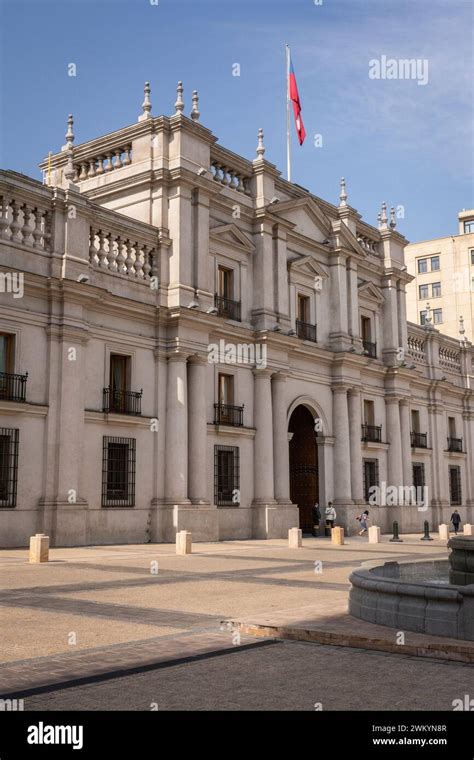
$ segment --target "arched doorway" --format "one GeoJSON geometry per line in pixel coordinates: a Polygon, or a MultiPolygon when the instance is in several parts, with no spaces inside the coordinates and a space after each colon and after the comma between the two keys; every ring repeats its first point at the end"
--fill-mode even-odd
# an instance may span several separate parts
{"type": "Polygon", "coordinates": [[[289,423],[289,431],[292,435],[289,446],[290,474],[290,497],[292,502],[298,505],[299,511],[299,523],[303,533],[312,533],[314,522],[312,512],[315,502],[319,500],[318,457],[314,418],[306,406],[298,405],[291,415],[289,423]]]}

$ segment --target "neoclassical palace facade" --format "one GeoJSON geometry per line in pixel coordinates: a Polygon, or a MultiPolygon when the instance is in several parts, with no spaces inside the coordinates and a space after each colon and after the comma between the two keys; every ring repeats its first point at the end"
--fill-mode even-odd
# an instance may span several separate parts
{"type": "Polygon", "coordinates": [[[344,180],[335,205],[286,180],[267,158],[260,130],[255,160],[248,160],[219,145],[212,132],[201,124],[196,92],[189,117],[185,115],[180,83],[174,116],[152,116],[148,84],[138,123],[76,146],[70,116],[64,148],[43,162],[44,184],[9,170],[1,173],[0,272],[0,545],[23,547],[34,532],[46,532],[54,545],[173,541],[177,530],[191,530],[194,540],[285,537],[290,527],[312,528],[311,504],[334,501],[338,523],[353,534],[357,515],[368,503],[373,522],[388,532],[396,519],[402,531],[422,531],[424,519],[434,528],[457,508],[464,521],[474,519],[474,404],[471,343],[444,336],[429,321],[422,327],[406,322],[405,287],[411,279],[404,264],[405,238],[396,230],[395,219],[383,203],[377,226],[367,223],[349,203],[344,180]],[[427,497],[409,504],[412,485],[427,497]],[[404,495],[397,500],[384,498],[388,487],[404,495]],[[373,486],[380,486],[378,504],[372,505],[373,486]]]}

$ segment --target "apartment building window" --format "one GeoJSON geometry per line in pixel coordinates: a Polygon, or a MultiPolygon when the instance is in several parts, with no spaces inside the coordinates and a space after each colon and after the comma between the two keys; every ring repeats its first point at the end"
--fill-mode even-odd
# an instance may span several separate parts
{"type": "Polygon", "coordinates": [[[474,249],[471,249],[470,251],[470,255],[471,265],[474,266],[474,249]]]}
{"type": "MultiPolygon", "coordinates": [[[[443,320],[443,315],[442,308],[438,308],[431,311],[433,324],[442,324],[443,320]]],[[[427,313],[426,309],[420,312],[420,325],[425,325],[426,323],[427,313]]]]}
{"type": "Polygon", "coordinates": [[[112,437],[103,437],[102,499],[102,507],[135,507],[135,481],[136,459],[136,440],[132,438],[112,437]]]}
{"type": "Polygon", "coordinates": [[[440,271],[440,259],[439,255],[429,257],[417,259],[417,265],[418,273],[421,274],[427,273],[431,271],[440,271]]]}
{"type": "Polygon", "coordinates": [[[239,506],[240,502],[240,464],[239,447],[214,445],[214,497],[216,506],[239,506]]]}
{"type": "Polygon", "coordinates": [[[464,224],[464,233],[473,233],[474,231],[474,221],[465,221],[464,224]]]}
{"type": "Polygon", "coordinates": [[[462,505],[461,477],[461,470],[460,466],[449,466],[449,479],[450,497],[450,501],[451,505],[462,505]]]}
{"type": "Polygon", "coordinates": [[[429,286],[426,284],[419,286],[419,299],[422,300],[429,298],[429,286]]]}
{"type": "Polygon", "coordinates": [[[413,480],[413,484],[417,489],[422,488],[426,485],[425,476],[425,467],[424,463],[413,463],[412,468],[413,480]]]}
{"type": "Polygon", "coordinates": [[[378,459],[363,459],[363,483],[364,497],[366,502],[369,502],[371,486],[379,486],[379,464],[378,459]]]}
{"type": "Polygon", "coordinates": [[[441,282],[435,282],[437,283],[432,283],[432,297],[434,298],[441,297],[441,282]]]}
{"type": "Polygon", "coordinates": [[[0,507],[5,508],[11,508],[16,507],[18,470],[18,451],[19,429],[0,428],[0,507]]]}

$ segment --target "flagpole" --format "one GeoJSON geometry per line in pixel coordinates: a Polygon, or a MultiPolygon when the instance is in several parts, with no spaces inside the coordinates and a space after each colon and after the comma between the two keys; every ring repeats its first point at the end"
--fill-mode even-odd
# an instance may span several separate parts
{"type": "Polygon", "coordinates": [[[287,177],[288,181],[291,181],[291,152],[290,139],[291,135],[290,128],[290,103],[289,80],[290,56],[290,49],[287,43],[286,46],[286,75],[287,97],[287,177]]]}

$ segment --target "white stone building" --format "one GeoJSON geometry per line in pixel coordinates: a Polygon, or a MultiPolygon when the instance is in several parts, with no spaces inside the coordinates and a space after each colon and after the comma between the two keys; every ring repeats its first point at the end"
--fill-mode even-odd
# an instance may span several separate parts
{"type": "Polygon", "coordinates": [[[343,181],[337,206],[286,180],[266,158],[261,131],[255,160],[250,161],[220,146],[212,132],[200,123],[196,93],[189,119],[183,112],[182,88],[179,84],[175,115],[152,117],[148,86],[138,123],[75,147],[70,117],[65,148],[42,163],[46,185],[11,171],[1,172],[0,309],[0,530],[2,546],[24,546],[35,531],[50,534],[53,545],[172,541],[178,529],[192,530],[194,540],[283,537],[292,526],[312,527],[311,505],[334,501],[338,523],[353,533],[372,486],[427,486],[427,503],[370,506],[372,521],[387,532],[397,519],[402,531],[421,530],[426,518],[433,529],[457,507],[464,521],[473,519],[474,421],[471,344],[442,336],[430,323],[423,328],[406,322],[405,288],[410,279],[404,264],[404,240],[383,205],[378,227],[368,225],[348,202],[343,181]]]}

